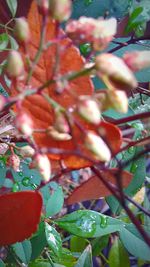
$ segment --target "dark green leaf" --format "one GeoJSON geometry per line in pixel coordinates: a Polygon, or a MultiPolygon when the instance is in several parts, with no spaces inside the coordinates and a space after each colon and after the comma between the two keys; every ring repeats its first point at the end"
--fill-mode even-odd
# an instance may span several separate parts
{"type": "Polygon", "coordinates": [[[5,267],[5,263],[0,259],[0,267],[5,267]]]}
{"type": "Polygon", "coordinates": [[[13,245],[12,246],[16,255],[18,256],[23,263],[28,264],[31,258],[32,250],[31,242],[28,240],[26,240],[22,242],[18,242],[13,245]]]}
{"type": "Polygon", "coordinates": [[[128,254],[125,249],[124,247],[118,238],[116,238],[115,241],[112,246],[109,253],[109,259],[108,257],[109,262],[109,266],[112,267],[130,267],[130,263],[128,254]]]}
{"type": "Polygon", "coordinates": [[[102,250],[107,246],[109,239],[109,235],[105,235],[107,236],[98,237],[100,238],[95,238],[95,239],[91,241],[92,251],[92,255],[95,256],[99,256],[102,250]]]}
{"type": "Polygon", "coordinates": [[[31,263],[30,262],[29,267],[52,267],[52,265],[47,261],[36,261],[31,263]]]}
{"type": "Polygon", "coordinates": [[[64,197],[62,189],[59,185],[50,196],[46,205],[46,215],[47,217],[51,217],[61,211],[61,210],[63,206],[64,201],[64,197]]]}
{"type": "Polygon", "coordinates": [[[129,225],[125,225],[127,226],[121,230],[119,233],[121,240],[123,243],[126,249],[133,255],[138,258],[140,258],[144,260],[150,260],[150,250],[147,244],[146,244],[137,230],[134,225],[130,224],[129,225]]]}
{"type": "Polygon", "coordinates": [[[7,170],[5,165],[1,162],[0,163],[0,187],[2,187],[5,181],[6,173],[7,170]]]}
{"type": "Polygon", "coordinates": [[[87,247],[83,252],[79,258],[75,266],[73,267],[91,267],[93,266],[92,259],[92,254],[91,247],[89,244],[87,247]]]}
{"type": "Polygon", "coordinates": [[[110,233],[122,230],[123,226],[123,222],[119,220],[104,215],[94,211],[88,210],[78,210],[57,220],[56,222],[59,226],[60,227],[69,232],[78,236],[83,237],[97,237],[106,235],[110,233]]]}
{"type": "Polygon", "coordinates": [[[39,228],[36,234],[34,235],[30,241],[31,241],[32,247],[32,253],[31,260],[34,260],[40,255],[44,248],[47,244],[47,242],[45,234],[45,225],[42,221],[42,223],[40,223],[39,228]]]}
{"type": "Polygon", "coordinates": [[[70,250],[73,252],[81,252],[85,249],[88,244],[88,241],[86,239],[76,236],[72,236],[72,238],[70,240],[70,250]]]}
{"type": "Polygon", "coordinates": [[[62,248],[62,242],[60,234],[54,229],[56,228],[54,228],[47,223],[45,223],[45,230],[47,242],[49,246],[49,247],[55,254],[59,256],[60,253],[62,248]]]}
{"type": "Polygon", "coordinates": [[[17,0],[6,0],[8,6],[10,10],[13,17],[15,17],[15,16],[17,9],[17,0]]]}
{"type": "Polygon", "coordinates": [[[61,253],[60,251],[59,257],[55,257],[57,256],[52,253],[51,252],[51,256],[54,262],[61,265],[61,264],[65,266],[66,267],[74,267],[75,263],[76,263],[76,259],[70,251],[71,250],[65,249],[67,248],[62,248],[61,253]]]}

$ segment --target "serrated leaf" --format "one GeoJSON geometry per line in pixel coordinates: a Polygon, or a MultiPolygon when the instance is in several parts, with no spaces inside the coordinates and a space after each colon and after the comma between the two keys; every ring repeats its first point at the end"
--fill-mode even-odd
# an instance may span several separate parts
{"type": "Polygon", "coordinates": [[[47,202],[46,207],[46,217],[51,217],[58,213],[59,212],[60,212],[63,206],[64,200],[64,195],[61,187],[59,185],[53,192],[50,196],[47,202]]]}
{"type": "Polygon", "coordinates": [[[109,266],[112,267],[130,267],[130,263],[128,254],[127,252],[118,238],[116,238],[110,250],[109,255],[109,259],[108,257],[109,262],[109,266]]]}
{"type": "Polygon", "coordinates": [[[147,244],[146,244],[141,236],[133,224],[126,225],[119,233],[121,240],[125,247],[129,252],[130,253],[136,257],[145,260],[150,260],[150,250],[147,244]]]}
{"type": "Polygon", "coordinates": [[[83,252],[79,258],[75,266],[73,267],[93,267],[92,258],[92,254],[91,247],[89,244],[87,247],[83,252]]]}
{"type": "Polygon", "coordinates": [[[42,198],[40,193],[39,192],[27,191],[22,191],[24,192],[11,193],[3,195],[0,196],[0,234],[1,238],[0,239],[0,246],[3,246],[15,243],[16,242],[20,242],[29,237],[36,231],[38,223],[39,223],[42,206],[42,198]]]}
{"type": "Polygon", "coordinates": [[[12,246],[14,250],[15,253],[18,257],[23,263],[28,264],[31,258],[32,251],[31,242],[28,240],[26,240],[20,243],[18,242],[12,246]]]}
{"type": "Polygon", "coordinates": [[[17,0],[6,0],[8,6],[10,10],[13,17],[15,17],[17,9],[17,0]]]}
{"type": "Polygon", "coordinates": [[[109,234],[117,231],[121,231],[124,226],[122,221],[104,215],[94,211],[88,210],[78,210],[55,221],[58,225],[58,226],[71,233],[81,237],[87,237],[85,238],[92,237],[97,237],[109,234]]]}
{"type": "Polygon", "coordinates": [[[50,250],[51,249],[58,257],[60,253],[62,248],[62,242],[60,234],[56,231],[54,227],[51,226],[47,223],[45,223],[45,230],[47,242],[49,246],[50,250]]]}

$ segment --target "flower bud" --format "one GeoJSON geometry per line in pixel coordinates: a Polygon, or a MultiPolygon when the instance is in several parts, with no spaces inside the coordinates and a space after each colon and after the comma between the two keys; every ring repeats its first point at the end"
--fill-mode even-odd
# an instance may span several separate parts
{"type": "Polygon", "coordinates": [[[72,139],[72,136],[70,134],[66,133],[61,133],[57,131],[54,127],[50,126],[49,126],[47,130],[47,134],[55,140],[60,141],[67,141],[72,139]]]}
{"type": "Polygon", "coordinates": [[[15,120],[15,124],[18,130],[24,135],[26,136],[24,137],[28,137],[32,135],[33,131],[33,122],[30,116],[27,114],[23,112],[17,115],[15,120]]]}
{"type": "Polygon", "coordinates": [[[144,186],[134,195],[133,200],[135,201],[139,204],[143,204],[141,203],[144,201],[145,193],[145,187],[144,186]]]}
{"type": "Polygon", "coordinates": [[[16,78],[22,75],[24,71],[24,66],[23,61],[19,52],[14,50],[12,50],[11,52],[10,50],[7,60],[6,71],[9,77],[12,78],[16,78]]]}
{"type": "Polygon", "coordinates": [[[95,158],[101,161],[106,162],[110,161],[111,157],[111,153],[110,150],[106,144],[101,137],[95,134],[94,132],[90,131],[89,131],[85,137],[85,145],[89,151],[91,151],[95,156],[95,158]]]}
{"type": "Polygon", "coordinates": [[[27,145],[26,146],[20,147],[19,152],[20,155],[25,158],[32,157],[33,157],[33,156],[35,153],[35,151],[31,146],[27,145]]]}
{"type": "Polygon", "coordinates": [[[51,165],[49,160],[47,156],[45,155],[40,154],[36,154],[33,159],[33,160],[30,165],[30,168],[37,168],[43,178],[44,181],[47,182],[50,180],[51,176],[51,165]]]}
{"type": "Polygon", "coordinates": [[[50,6],[49,4],[50,13],[54,19],[58,20],[60,22],[66,21],[71,16],[72,6],[72,1],[70,0],[49,0],[50,6]]]}
{"type": "Polygon", "coordinates": [[[18,172],[19,171],[20,163],[20,159],[16,154],[12,154],[8,157],[6,165],[12,168],[13,168],[14,171],[18,172]]]}
{"type": "Polygon", "coordinates": [[[80,115],[86,120],[91,123],[95,124],[99,124],[101,119],[101,115],[99,107],[96,101],[92,99],[91,99],[87,96],[80,96],[79,99],[79,101],[77,105],[77,110],[80,115]]]}
{"type": "Polygon", "coordinates": [[[39,11],[43,16],[47,15],[49,8],[49,0],[36,0],[39,10],[39,11]]]}
{"type": "Polygon", "coordinates": [[[95,64],[97,71],[97,75],[101,78],[106,77],[113,87],[115,87],[119,89],[133,89],[137,87],[137,83],[136,79],[133,74],[131,70],[130,70],[122,59],[112,54],[106,53],[105,53],[96,57],[95,64]]]}
{"type": "Polygon", "coordinates": [[[60,110],[56,109],[55,112],[55,121],[54,128],[61,133],[68,133],[70,132],[70,128],[66,118],[65,116],[60,110]]]}
{"type": "Polygon", "coordinates": [[[15,19],[15,23],[14,32],[16,37],[19,42],[24,43],[28,43],[30,39],[30,31],[28,23],[26,19],[27,18],[22,17],[20,18],[15,19]]]}
{"type": "Polygon", "coordinates": [[[128,100],[127,96],[125,92],[120,90],[109,90],[107,93],[108,103],[109,101],[109,106],[110,108],[114,108],[117,111],[123,113],[127,113],[128,109],[128,100]]]}
{"type": "Polygon", "coordinates": [[[138,71],[144,68],[146,68],[150,66],[150,51],[148,50],[146,51],[136,51],[124,53],[126,54],[123,57],[123,58],[125,62],[131,70],[135,72],[136,71],[138,71]]]}
{"type": "Polygon", "coordinates": [[[2,111],[6,103],[6,98],[2,95],[0,95],[0,111],[2,111]]]}

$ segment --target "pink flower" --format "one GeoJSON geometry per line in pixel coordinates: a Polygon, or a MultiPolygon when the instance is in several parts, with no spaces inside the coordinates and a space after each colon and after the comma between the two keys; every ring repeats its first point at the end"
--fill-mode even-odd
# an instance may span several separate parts
{"type": "Polygon", "coordinates": [[[124,61],[132,71],[138,71],[144,68],[146,68],[150,66],[150,51],[148,50],[146,51],[138,51],[128,52],[124,54],[123,59],[124,61]]]}

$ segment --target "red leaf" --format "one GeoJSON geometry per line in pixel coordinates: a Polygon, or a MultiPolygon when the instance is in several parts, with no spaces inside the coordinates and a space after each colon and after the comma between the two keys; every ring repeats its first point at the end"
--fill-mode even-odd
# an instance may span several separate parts
{"type": "MultiPolygon", "coordinates": [[[[74,190],[72,194],[67,198],[66,203],[69,205],[71,205],[75,203],[87,200],[98,199],[101,197],[105,197],[111,194],[110,193],[110,192],[97,176],[93,176],[88,180],[86,181],[74,190]]],[[[113,174],[114,173],[118,170],[114,169],[111,169],[113,170],[105,171],[101,171],[102,174],[105,179],[110,182],[114,184],[115,184],[115,178],[113,174]]],[[[123,171],[122,176],[123,183],[123,187],[127,187],[130,182],[132,178],[132,174],[126,171],[123,171]]]]}
{"type": "Polygon", "coordinates": [[[8,245],[12,244],[16,242],[20,242],[27,238],[28,238],[36,231],[38,223],[39,223],[42,206],[42,198],[40,193],[39,192],[29,191],[22,191],[24,192],[19,192],[6,194],[0,196],[0,246],[8,245]]]}

